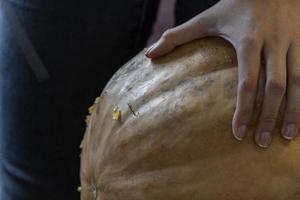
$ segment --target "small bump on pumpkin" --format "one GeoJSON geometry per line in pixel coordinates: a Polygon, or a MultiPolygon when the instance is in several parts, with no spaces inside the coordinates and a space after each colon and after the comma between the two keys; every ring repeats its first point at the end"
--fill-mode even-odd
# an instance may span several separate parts
{"type": "Polygon", "coordinates": [[[94,104],[90,107],[89,107],[88,111],[89,109],[89,114],[91,114],[95,111],[96,107],[96,105],[94,104]]]}
{"type": "Polygon", "coordinates": [[[92,184],[91,188],[92,186],[91,190],[92,188],[93,200],[95,200],[97,199],[97,186],[96,188],[95,184],[92,184]]]}
{"type": "Polygon", "coordinates": [[[121,119],[121,110],[117,107],[119,106],[115,106],[113,109],[113,114],[112,115],[113,119],[117,121],[121,119]]]}
{"type": "Polygon", "coordinates": [[[81,192],[82,191],[82,187],[80,186],[78,186],[77,189],[78,192],[81,192]]]}
{"type": "Polygon", "coordinates": [[[90,123],[91,117],[90,115],[87,115],[85,121],[86,125],[88,125],[90,123]]]}
{"type": "Polygon", "coordinates": [[[99,103],[100,99],[100,97],[97,97],[94,102],[95,104],[99,103]]]}

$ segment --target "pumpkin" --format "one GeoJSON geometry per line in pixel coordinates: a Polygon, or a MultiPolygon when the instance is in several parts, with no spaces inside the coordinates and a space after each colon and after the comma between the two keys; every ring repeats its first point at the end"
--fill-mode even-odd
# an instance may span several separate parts
{"type": "Polygon", "coordinates": [[[300,141],[298,137],[291,143],[282,138],[279,133],[281,117],[276,128],[271,146],[267,149],[259,148],[254,142],[254,135],[257,118],[263,94],[263,88],[264,78],[260,79],[259,93],[255,107],[255,112],[247,136],[242,142],[234,139],[231,130],[231,123],[236,101],[237,75],[237,63],[235,51],[229,43],[219,38],[207,38],[191,42],[180,47],[168,55],[154,60],[147,59],[142,52],[127,63],[113,76],[90,110],[86,132],[82,143],[81,166],[81,200],[88,200],[255,200],[300,200],[300,141]]]}

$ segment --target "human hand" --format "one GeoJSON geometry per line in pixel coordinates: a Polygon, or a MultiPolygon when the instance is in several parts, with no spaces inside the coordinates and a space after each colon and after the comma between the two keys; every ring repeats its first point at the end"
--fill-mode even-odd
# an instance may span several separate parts
{"type": "Polygon", "coordinates": [[[257,93],[258,79],[260,72],[261,60],[264,59],[265,63],[266,78],[264,96],[261,112],[255,136],[256,143],[261,147],[265,148],[269,146],[272,140],[272,131],[274,129],[280,106],[284,98],[286,99],[284,118],[282,129],[282,136],[286,139],[291,140],[296,136],[299,129],[300,121],[300,7],[300,0],[221,0],[219,3],[185,23],[169,30],[164,33],[160,40],[150,47],[146,53],[149,58],[153,58],[161,56],[171,51],[177,46],[198,38],[209,36],[220,36],[230,41],[236,50],[238,61],[238,89],[237,104],[232,123],[233,133],[236,139],[241,140],[245,137],[250,120],[253,113],[253,109],[257,93]]]}

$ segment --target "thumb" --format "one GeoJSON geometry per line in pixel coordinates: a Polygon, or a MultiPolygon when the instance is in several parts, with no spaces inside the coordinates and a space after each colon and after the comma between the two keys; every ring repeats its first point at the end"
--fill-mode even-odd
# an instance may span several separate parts
{"type": "Polygon", "coordinates": [[[154,58],[162,56],[172,51],[176,47],[183,44],[198,38],[204,37],[209,35],[213,35],[217,32],[215,30],[216,24],[216,16],[212,12],[210,8],[208,10],[196,16],[195,17],[179,26],[175,27],[164,32],[160,39],[156,42],[146,51],[145,55],[150,58],[154,58]]]}

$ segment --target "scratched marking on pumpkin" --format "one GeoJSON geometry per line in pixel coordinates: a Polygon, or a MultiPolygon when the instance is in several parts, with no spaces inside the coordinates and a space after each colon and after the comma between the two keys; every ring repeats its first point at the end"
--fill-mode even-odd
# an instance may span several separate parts
{"type": "Polygon", "coordinates": [[[202,92],[209,87],[215,82],[214,77],[213,77],[207,76],[209,77],[204,77],[203,81],[205,82],[201,83],[203,84],[197,85],[194,87],[197,91],[202,92]]]}
{"type": "Polygon", "coordinates": [[[135,117],[137,117],[139,113],[137,113],[133,110],[132,105],[131,106],[128,102],[127,104],[130,110],[135,117]]]}

